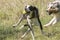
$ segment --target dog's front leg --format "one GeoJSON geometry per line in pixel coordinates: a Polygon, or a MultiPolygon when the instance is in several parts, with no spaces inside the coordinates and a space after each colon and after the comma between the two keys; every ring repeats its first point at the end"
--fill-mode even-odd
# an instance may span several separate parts
{"type": "Polygon", "coordinates": [[[23,38],[29,33],[30,29],[29,27],[28,30],[20,37],[23,38]]]}
{"type": "Polygon", "coordinates": [[[31,36],[32,34],[32,39],[35,40],[34,33],[32,26],[31,20],[29,15],[28,14],[27,19],[30,30],[31,36]]]}
{"type": "Polygon", "coordinates": [[[16,24],[13,25],[13,27],[15,27],[20,24],[24,17],[23,18],[23,14],[16,24]]]}
{"type": "Polygon", "coordinates": [[[56,17],[52,24],[53,25],[57,23],[58,19],[56,17]]]}
{"type": "Polygon", "coordinates": [[[54,18],[48,23],[43,26],[49,26],[53,24],[51,23],[55,24],[53,23],[56,19],[56,17],[52,17],[54,18]]]}
{"type": "Polygon", "coordinates": [[[60,21],[60,17],[56,17],[53,23],[51,24],[53,25],[60,21]]]}

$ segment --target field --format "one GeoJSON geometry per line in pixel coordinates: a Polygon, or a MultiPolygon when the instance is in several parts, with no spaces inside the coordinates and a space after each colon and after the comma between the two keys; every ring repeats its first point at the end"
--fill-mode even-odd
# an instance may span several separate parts
{"type": "MultiPolygon", "coordinates": [[[[37,7],[38,7],[39,11],[40,19],[42,23],[42,25],[43,25],[49,22],[52,18],[52,17],[48,15],[46,11],[47,5],[48,3],[53,1],[55,0],[0,0],[0,40],[32,40],[30,33],[27,35],[25,35],[27,36],[23,38],[25,39],[22,39],[20,38],[23,33],[27,30],[27,27],[26,27],[21,30],[18,28],[27,21],[25,19],[21,24],[14,28],[11,26],[14,24],[19,20],[21,14],[24,9],[24,6],[28,4],[33,5],[37,7]]],[[[49,33],[53,34],[49,36],[49,37],[42,34],[40,28],[39,30],[39,26],[35,26],[33,27],[35,35],[35,39],[38,40],[60,40],[60,29],[59,25],[60,27],[60,22],[56,23],[58,24],[52,26],[46,27],[43,26],[44,30],[47,34],[48,36],[48,32],[49,33]]]]}

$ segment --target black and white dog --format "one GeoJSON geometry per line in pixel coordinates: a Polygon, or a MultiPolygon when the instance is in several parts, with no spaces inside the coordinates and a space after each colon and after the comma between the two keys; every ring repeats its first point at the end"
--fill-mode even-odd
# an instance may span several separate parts
{"type": "Polygon", "coordinates": [[[53,16],[52,20],[48,23],[43,26],[48,26],[53,25],[60,21],[60,0],[56,0],[48,4],[48,7],[46,11],[50,14],[48,15],[52,15],[53,16]]]}
{"type": "Polygon", "coordinates": [[[39,18],[38,9],[37,7],[30,5],[26,5],[24,10],[26,11],[23,11],[23,14],[17,23],[12,26],[14,27],[18,25],[19,25],[22,20],[22,19],[26,19],[27,21],[27,23],[21,26],[20,29],[25,28],[23,27],[28,26],[29,27],[27,31],[20,37],[23,38],[25,37],[27,33],[31,32],[31,33],[33,40],[35,40],[34,36],[34,32],[32,27],[33,25],[32,26],[33,21],[36,21],[34,23],[34,25],[37,20],[39,22],[35,24],[39,24],[39,26],[41,30],[43,33],[42,29],[43,30],[41,22],[39,18]],[[33,20],[33,19],[34,19],[34,20],[33,20]]]}

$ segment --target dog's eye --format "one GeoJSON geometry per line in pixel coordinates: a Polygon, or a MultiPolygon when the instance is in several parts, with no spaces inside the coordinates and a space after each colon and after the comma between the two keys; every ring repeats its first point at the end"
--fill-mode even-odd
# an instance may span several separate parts
{"type": "Polygon", "coordinates": [[[51,8],[53,8],[52,6],[51,8]]]}
{"type": "Polygon", "coordinates": [[[58,5],[57,5],[58,9],[60,6],[58,5]]]}

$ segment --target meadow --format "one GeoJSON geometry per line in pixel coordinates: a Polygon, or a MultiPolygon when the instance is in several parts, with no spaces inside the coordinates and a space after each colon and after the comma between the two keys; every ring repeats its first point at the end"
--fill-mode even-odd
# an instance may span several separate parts
{"type": "MultiPolygon", "coordinates": [[[[25,35],[27,36],[23,38],[25,39],[22,39],[20,38],[23,33],[27,30],[27,27],[24,28],[20,30],[19,27],[23,24],[25,24],[26,20],[25,20],[20,24],[18,26],[14,28],[13,27],[12,25],[14,24],[19,20],[20,16],[24,9],[24,6],[28,4],[33,5],[37,7],[38,7],[39,11],[40,19],[42,23],[42,25],[43,25],[49,22],[52,18],[51,15],[50,17],[46,11],[47,5],[50,1],[51,2],[55,0],[0,0],[0,40],[32,40],[30,33],[27,35],[25,35]]],[[[59,25],[60,27],[60,22],[56,23],[58,24],[52,26],[46,27],[43,26],[44,29],[43,30],[47,33],[51,33],[52,35],[48,37],[49,36],[45,36],[42,34],[40,29],[39,26],[35,26],[33,27],[35,35],[35,39],[38,40],[60,40],[60,29],[59,25]]]]}

